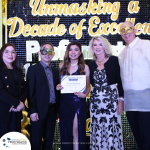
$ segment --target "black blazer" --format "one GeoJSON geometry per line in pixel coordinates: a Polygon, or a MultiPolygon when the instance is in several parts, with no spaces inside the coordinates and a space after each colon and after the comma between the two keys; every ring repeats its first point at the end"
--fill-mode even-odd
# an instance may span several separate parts
{"type": "MultiPolygon", "coordinates": [[[[27,95],[26,84],[22,75],[22,71],[20,70],[16,70],[15,68],[15,71],[19,79],[19,89],[18,87],[19,93],[19,98],[15,90],[15,82],[14,84],[13,78],[9,72],[9,70],[8,69],[4,67],[5,68],[0,68],[0,122],[3,122],[10,123],[11,119],[11,116],[12,112],[9,112],[10,109],[13,104],[14,108],[15,108],[19,105],[20,101],[25,102],[25,100],[27,95]]],[[[21,115],[22,115],[21,111],[20,114],[21,115]]]]}
{"type": "MultiPolygon", "coordinates": [[[[118,60],[118,57],[114,56],[110,56],[110,57],[106,63],[105,62],[104,67],[105,69],[108,82],[108,85],[116,84],[116,82],[118,86],[119,96],[124,96],[123,87],[122,88],[122,83],[120,75],[120,68],[118,60]]],[[[90,72],[90,82],[92,85],[93,86],[94,86],[94,82],[93,77],[94,72],[97,68],[98,67],[94,59],[93,62],[92,60],[89,64],[90,72]]]]}
{"type": "MultiPolygon", "coordinates": [[[[27,96],[29,107],[29,115],[33,113],[38,113],[39,117],[39,119],[44,119],[48,111],[49,103],[49,87],[47,78],[45,72],[44,68],[40,63],[36,63],[38,64],[33,65],[28,68],[27,77],[27,82],[28,92],[27,96]]],[[[59,82],[59,72],[56,68],[52,67],[51,66],[53,76],[53,80],[55,93],[56,99],[57,111],[59,107],[59,91],[56,90],[56,86],[59,82]]]]}

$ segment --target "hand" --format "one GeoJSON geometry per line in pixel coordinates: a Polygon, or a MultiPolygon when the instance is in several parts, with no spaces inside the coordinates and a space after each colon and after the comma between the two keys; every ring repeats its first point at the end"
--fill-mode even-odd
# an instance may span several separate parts
{"type": "Polygon", "coordinates": [[[16,109],[18,110],[16,111],[20,111],[25,109],[25,107],[24,103],[20,101],[20,103],[17,107],[16,109]]]}
{"type": "Polygon", "coordinates": [[[63,65],[63,63],[61,61],[59,64],[59,69],[61,69],[63,65]]]}
{"type": "Polygon", "coordinates": [[[63,87],[61,84],[59,84],[56,86],[56,90],[60,90],[64,88],[63,87]]]}
{"type": "Polygon", "coordinates": [[[32,121],[38,121],[39,120],[38,113],[34,113],[30,115],[30,117],[32,121]]]}
{"type": "Polygon", "coordinates": [[[81,92],[74,92],[75,95],[80,98],[85,98],[86,96],[87,95],[81,92]]]}
{"type": "Polygon", "coordinates": [[[13,109],[13,106],[12,106],[9,111],[10,113],[13,109]]]}
{"type": "Polygon", "coordinates": [[[124,110],[124,101],[120,100],[119,100],[117,108],[117,114],[120,115],[121,115],[124,110]]]}
{"type": "Polygon", "coordinates": [[[12,112],[17,112],[17,109],[13,108],[13,106],[12,106],[9,111],[9,112],[14,111],[12,112]]]}

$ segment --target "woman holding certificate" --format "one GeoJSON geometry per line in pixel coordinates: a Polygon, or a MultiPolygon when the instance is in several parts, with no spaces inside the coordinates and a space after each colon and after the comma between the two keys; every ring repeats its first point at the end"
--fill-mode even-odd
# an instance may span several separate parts
{"type": "Polygon", "coordinates": [[[91,122],[91,144],[90,146],[91,150],[99,149],[104,150],[112,149],[115,150],[123,150],[122,130],[121,123],[121,112],[122,114],[124,108],[123,95],[123,91],[122,84],[120,76],[120,70],[118,60],[119,59],[115,56],[111,56],[112,52],[109,41],[108,40],[101,36],[95,36],[90,42],[90,50],[92,55],[95,60],[94,60],[89,63],[90,73],[90,82],[92,85],[90,100],[91,122]]]}
{"type": "Polygon", "coordinates": [[[90,90],[89,73],[89,68],[84,62],[83,54],[81,49],[81,45],[78,41],[74,41],[70,43],[69,43],[66,49],[66,50],[63,62],[61,65],[60,70],[60,74],[61,78],[65,76],[65,78],[68,78],[67,84],[71,85],[72,88],[68,88],[67,86],[64,87],[60,84],[63,84],[61,79],[61,83],[57,85],[56,89],[59,90],[67,89],[69,93],[62,93],[61,91],[60,106],[60,123],[61,143],[61,150],[72,150],[72,146],[74,150],[86,150],[86,97],[88,94],[90,90]],[[83,92],[79,92],[80,90],[80,86],[82,83],[78,83],[76,85],[76,81],[80,78],[83,83],[85,79],[85,85],[86,89],[85,93],[83,92]],[[75,91],[70,92],[72,91],[70,89],[79,89],[75,91]]]}

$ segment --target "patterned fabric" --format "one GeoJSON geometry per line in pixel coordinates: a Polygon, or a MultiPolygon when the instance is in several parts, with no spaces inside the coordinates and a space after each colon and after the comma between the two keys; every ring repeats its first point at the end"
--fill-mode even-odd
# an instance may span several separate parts
{"type": "Polygon", "coordinates": [[[97,69],[94,73],[93,77],[94,81],[94,86],[91,91],[90,107],[91,113],[91,142],[90,149],[93,150],[123,150],[122,130],[121,127],[121,116],[117,114],[118,95],[118,91],[116,85],[108,85],[106,75],[105,69],[99,70],[97,69]]]}

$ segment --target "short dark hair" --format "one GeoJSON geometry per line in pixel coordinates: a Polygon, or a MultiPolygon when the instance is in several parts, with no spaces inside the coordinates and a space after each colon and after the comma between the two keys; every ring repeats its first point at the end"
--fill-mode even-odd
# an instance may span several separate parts
{"type": "Polygon", "coordinates": [[[46,42],[44,43],[40,46],[40,50],[42,50],[42,47],[47,44],[51,45],[54,51],[54,47],[53,44],[49,42],[46,42]]]}

